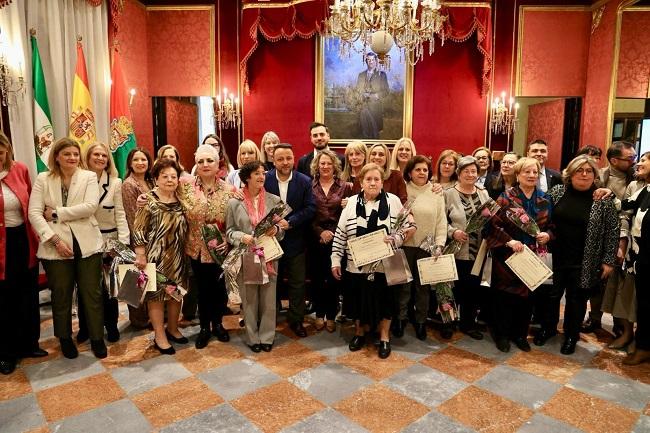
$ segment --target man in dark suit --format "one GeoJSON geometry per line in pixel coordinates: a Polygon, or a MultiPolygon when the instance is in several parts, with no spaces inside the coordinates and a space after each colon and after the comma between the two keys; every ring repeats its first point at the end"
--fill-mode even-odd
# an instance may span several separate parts
{"type": "Polygon", "coordinates": [[[541,139],[537,139],[528,145],[527,156],[536,159],[540,162],[541,168],[540,174],[538,182],[538,187],[544,192],[546,192],[556,185],[562,184],[562,176],[558,171],[545,167],[545,164],[548,158],[548,147],[546,142],[541,139]]]}
{"type": "MultiPolygon", "coordinates": [[[[314,157],[317,152],[328,148],[330,137],[328,129],[325,124],[318,122],[312,122],[309,127],[310,139],[315,150],[304,155],[298,160],[297,171],[311,178],[312,176],[310,167],[314,157]]],[[[343,167],[345,163],[345,158],[341,155],[337,155],[343,167]]]]}
{"type": "Polygon", "coordinates": [[[312,194],[312,187],[310,178],[293,170],[294,162],[294,157],[291,145],[286,143],[276,145],[273,158],[275,168],[270,170],[266,173],[265,188],[267,192],[277,195],[292,208],[292,212],[277,224],[286,232],[281,244],[284,254],[279,262],[278,276],[286,275],[288,279],[289,310],[286,317],[290,327],[297,336],[303,337],[307,335],[303,323],[305,311],[305,256],[307,233],[316,210],[316,206],[312,194]]]}
{"type": "Polygon", "coordinates": [[[357,76],[356,88],[363,101],[359,115],[359,120],[363,139],[379,139],[379,132],[383,130],[383,100],[388,94],[390,90],[386,73],[377,68],[379,64],[377,56],[374,52],[368,52],[364,60],[368,68],[357,76]]]}

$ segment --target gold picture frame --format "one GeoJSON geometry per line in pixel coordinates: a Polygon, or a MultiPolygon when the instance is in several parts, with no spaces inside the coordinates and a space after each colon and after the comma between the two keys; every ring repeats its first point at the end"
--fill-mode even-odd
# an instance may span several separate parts
{"type": "MultiPolygon", "coordinates": [[[[405,67],[403,87],[403,99],[401,136],[388,138],[364,138],[357,136],[359,134],[350,134],[350,136],[335,136],[333,133],[330,142],[336,147],[344,145],[353,140],[360,140],[366,143],[382,143],[392,146],[399,138],[412,136],[413,94],[413,81],[414,67],[405,61],[405,67]]],[[[315,84],[315,97],[314,120],[327,124],[325,101],[325,37],[318,35],[316,37],[315,84]]],[[[363,60],[363,52],[357,55],[363,60]]],[[[396,58],[393,62],[393,67],[398,63],[396,58]]],[[[332,130],[331,125],[328,125],[331,134],[332,130]]],[[[362,66],[358,67],[361,71],[362,66]]]]}

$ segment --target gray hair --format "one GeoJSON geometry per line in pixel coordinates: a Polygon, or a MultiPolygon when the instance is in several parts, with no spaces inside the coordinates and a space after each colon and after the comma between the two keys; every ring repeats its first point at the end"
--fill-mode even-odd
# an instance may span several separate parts
{"type": "Polygon", "coordinates": [[[217,162],[219,159],[219,153],[217,149],[211,145],[209,144],[203,144],[198,146],[196,151],[195,154],[195,162],[196,162],[199,154],[204,154],[206,153],[214,157],[217,162]]]}

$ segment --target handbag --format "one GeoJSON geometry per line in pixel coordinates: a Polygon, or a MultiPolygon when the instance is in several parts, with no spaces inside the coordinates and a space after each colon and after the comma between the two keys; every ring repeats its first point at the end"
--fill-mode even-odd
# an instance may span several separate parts
{"type": "Polygon", "coordinates": [[[245,251],[242,256],[242,264],[243,280],[244,284],[258,285],[269,283],[268,275],[265,268],[266,264],[261,259],[259,255],[251,251],[245,251]]]}
{"type": "Polygon", "coordinates": [[[382,259],[385,276],[388,286],[404,284],[411,282],[413,279],[404,251],[401,249],[397,249],[392,256],[382,259]]]}

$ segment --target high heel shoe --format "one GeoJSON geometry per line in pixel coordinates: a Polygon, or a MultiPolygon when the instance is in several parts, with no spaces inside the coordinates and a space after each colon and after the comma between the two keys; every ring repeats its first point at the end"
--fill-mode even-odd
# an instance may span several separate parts
{"type": "Polygon", "coordinates": [[[168,330],[165,330],[165,333],[168,340],[179,344],[186,344],[190,341],[187,338],[181,335],[181,337],[176,337],[171,334],[168,330]]]}
{"type": "Polygon", "coordinates": [[[631,335],[628,339],[623,340],[620,337],[611,342],[607,347],[610,349],[615,350],[624,350],[634,339],[633,335],[632,337],[631,335]],[[617,342],[617,340],[621,340],[620,342],[617,342]]]}
{"type": "Polygon", "coordinates": [[[166,355],[172,355],[176,353],[174,347],[170,345],[170,347],[164,349],[160,347],[154,339],[154,346],[161,354],[166,355]]]}

